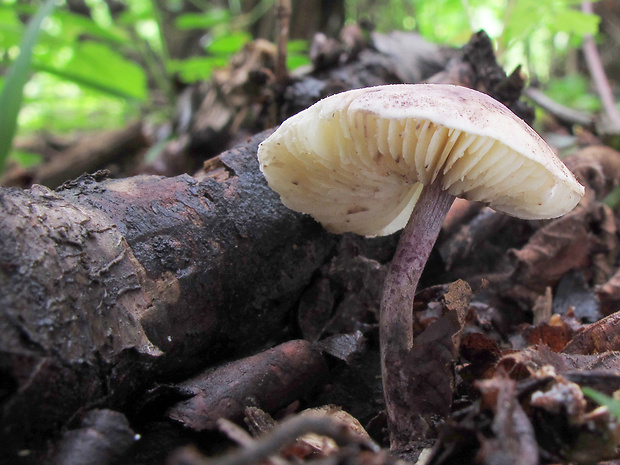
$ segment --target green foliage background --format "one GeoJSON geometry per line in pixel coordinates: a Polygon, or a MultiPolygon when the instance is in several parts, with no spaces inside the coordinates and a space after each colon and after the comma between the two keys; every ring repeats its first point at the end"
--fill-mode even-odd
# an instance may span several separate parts
{"type": "MultiPolygon", "coordinates": [[[[146,115],[166,118],[171,114],[175,95],[175,83],[189,83],[208,79],[213,69],[225,65],[230,57],[251,39],[249,27],[274,8],[276,0],[260,0],[251,9],[243,8],[243,0],[220,1],[218,6],[209,1],[192,1],[195,12],[178,14],[174,24],[176,31],[205,31],[198,52],[186,58],[170,58],[161,11],[156,0],[124,0],[121,14],[111,12],[105,0],[85,0],[91,17],[72,13],[63,0],[57,0],[54,12],[42,21],[38,41],[32,49],[31,73],[24,89],[24,99],[17,122],[20,134],[36,131],[62,132],[123,126],[131,119],[146,115]]],[[[578,75],[564,76],[555,71],[570,51],[579,46],[585,34],[597,34],[599,17],[580,13],[578,0],[391,0],[378,2],[373,0],[345,0],[346,21],[370,20],[380,32],[395,30],[416,30],[430,41],[458,46],[466,42],[473,32],[483,28],[495,41],[500,61],[510,70],[519,64],[545,84],[553,97],[568,104],[592,110],[597,108],[598,102],[588,94],[587,78],[578,75]]],[[[0,86],[7,86],[7,71],[19,56],[26,32],[26,20],[32,17],[44,2],[37,0],[26,3],[16,0],[0,0],[0,86]]],[[[291,45],[290,67],[309,62],[305,56],[306,44],[297,42],[291,45]]],[[[167,7],[181,9],[183,0],[164,0],[167,7]]],[[[6,113],[0,113],[0,124],[9,117],[6,113]]],[[[32,163],[34,159],[21,157],[22,163],[32,163]]]]}

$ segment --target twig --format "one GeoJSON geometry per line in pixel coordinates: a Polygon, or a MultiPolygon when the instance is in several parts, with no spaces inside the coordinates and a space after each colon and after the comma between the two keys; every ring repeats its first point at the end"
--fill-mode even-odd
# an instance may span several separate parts
{"type": "Polygon", "coordinates": [[[289,36],[291,9],[291,0],[278,0],[276,8],[276,22],[277,34],[276,38],[277,48],[275,60],[274,80],[272,100],[268,110],[267,127],[273,127],[278,123],[279,119],[280,107],[282,100],[282,96],[288,80],[288,75],[286,62],[287,58],[287,47],[289,36]]]}
{"type": "Polygon", "coordinates": [[[288,76],[286,64],[287,54],[287,47],[289,36],[291,9],[291,0],[279,0],[276,12],[276,16],[278,21],[277,52],[275,70],[275,79],[277,85],[284,85],[288,76]]]}
{"type": "MultiPolygon", "coordinates": [[[[217,422],[217,425],[220,431],[233,441],[245,448],[254,446],[255,440],[249,433],[239,426],[231,421],[221,417],[217,422]]],[[[268,457],[265,461],[270,464],[275,465],[288,465],[287,461],[280,457],[276,456],[272,457],[268,457]]]]}
{"type": "MultiPolygon", "coordinates": [[[[584,35],[583,50],[587,65],[604,108],[606,116],[611,124],[611,128],[620,128],[620,115],[615,105],[614,97],[602,64],[594,39],[591,35],[584,35]]],[[[593,14],[593,9],[590,0],[582,0],[582,12],[586,14],[593,14]]]]}
{"type": "Polygon", "coordinates": [[[593,126],[594,122],[592,116],[584,112],[581,112],[565,106],[550,98],[538,89],[531,87],[529,87],[524,90],[524,94],[537,105],[547,112],[551,114],[560,121],[569,124],[574,124],[589,127],[593,126]]]}
{"type": "Polygon", "coordinates": [[[216,460],[211,461],[211,465],[248,465],[252,463],[257,463],[276,453],[285,446],[304,434],[313,433],[330,437],[340,445],[358,444],[376,452],[380,449],[372,442],[362,437],[351,433],[346,426],[328,417],[304,416],[296,416],[282,422],[272,433],[257,440],[243,449],[222,457],[216,460]]]}
{"type": "Polygon", "coordinates": [[[218,429],[230,439],[235,442],[241,446],[246,447],[252,445],[254,442],[254,440],[250,434],[236,424],[229,420],[225,418],[221,418],[216,421],[218,429]]]}

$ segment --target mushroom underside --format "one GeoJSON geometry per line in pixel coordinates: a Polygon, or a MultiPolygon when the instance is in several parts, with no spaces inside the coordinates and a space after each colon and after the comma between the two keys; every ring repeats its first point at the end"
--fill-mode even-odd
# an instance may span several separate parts
{"type": "Polygon", "coordinates": [[[266,156],[260,162],[271,187],[281,195],[283,203],[292,209],[310,214],[331,231],[338,233],[349,231],[368,236],[390,234],[405,226],[423,186],[439,178],[443,188],[453,195],[487,203],[495,209],[521,218],[536,219],[549,217],[549,208],[558,209],[558,201],[570,209],[577,194],[533,160],[517,152],[501,141],[487,136],[474,134],[437,124],[428,120],[380,118],[372,112],[348,112],[344,109],[325,118],[316,115],[301,122],[289,121],[288,130],[277,133],[266,156]],[[521,204],[529,205],[525,211],[521,204]],[[365,137],[356,137],[357,132],[365,137]]]}

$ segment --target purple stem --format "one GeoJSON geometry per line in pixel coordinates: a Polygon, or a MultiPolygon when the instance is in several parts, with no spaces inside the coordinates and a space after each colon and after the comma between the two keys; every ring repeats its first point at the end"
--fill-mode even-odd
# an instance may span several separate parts
{"type": "Polygon", "coordinates": [[[441,228],[444,219],[453,201],[454,197],[442,189],[441,182],[438,180],[423,188],[411,217],[402,233],[384,284],[380,318],[380,342],[383,385],[392,450],[401,448],[419,435],[412,414],[411,407],[414,403],[410,401],[416,393],[408,391],[409,381],[412,377],[412,367],[407,362],[409,353],[413,345],[413,306],[417,285],[441,228]]]}

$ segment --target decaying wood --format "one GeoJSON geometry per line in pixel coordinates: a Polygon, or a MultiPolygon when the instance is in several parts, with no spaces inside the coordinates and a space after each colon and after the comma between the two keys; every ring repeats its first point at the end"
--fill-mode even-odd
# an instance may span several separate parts
{"type": "Polygon", "coordinates": [[[336,242],[315,223],[285,208],[264,181],[255,156],[257,144],[266,136],[261,133],[248,143],[217,158],[219,169],[203,173],[199,180],[185,175],[172,178],[142,176],[119,180],[99,180],[87,175],[55,192],[37,185],[29,190],[7,189],[0,192],[0,332],[0,369],[10,388],[3,398],[1,419],[3,444],[20,447],[41,438],[89,404],[122,405],[131,393],[158,377],[183,374],[193,367],[252,349],[286,329],[286,315],[336,242]]]}
{"type": "Polygon", "coordinates": [[[267,411],[276,411],[305,396],[327,377],[327,364],[320,351],[304,340],[293,340],[275,347],[267,351],[211,369],[178,385],[181,392],[192,397],[174,405],[166,414],[171,418],[182,423],[193,430],[215,429],[219,418],[225,418],[234,421],[242,421],[246,407],[258,407],[267,411]]]}
{"type": "Polygon", "coordinates": [[[9,171],[0,181],[0,185],[11,186],[23,186],[26,180],[28,185],[33,182],[52,188],[59,186],[68,179],[72,179],[84,173],[95,171],[116,161],[122,161],[126,162],[128,157],[137,155],[141,150],[145,150],[150,143],[143,129],[142,123],[136,122],[122,129],[112,130],[82,137],[79,141],[65,150],[55,153],[51,160],[33,169],[24,171],[20,169],[9,171]]]}

